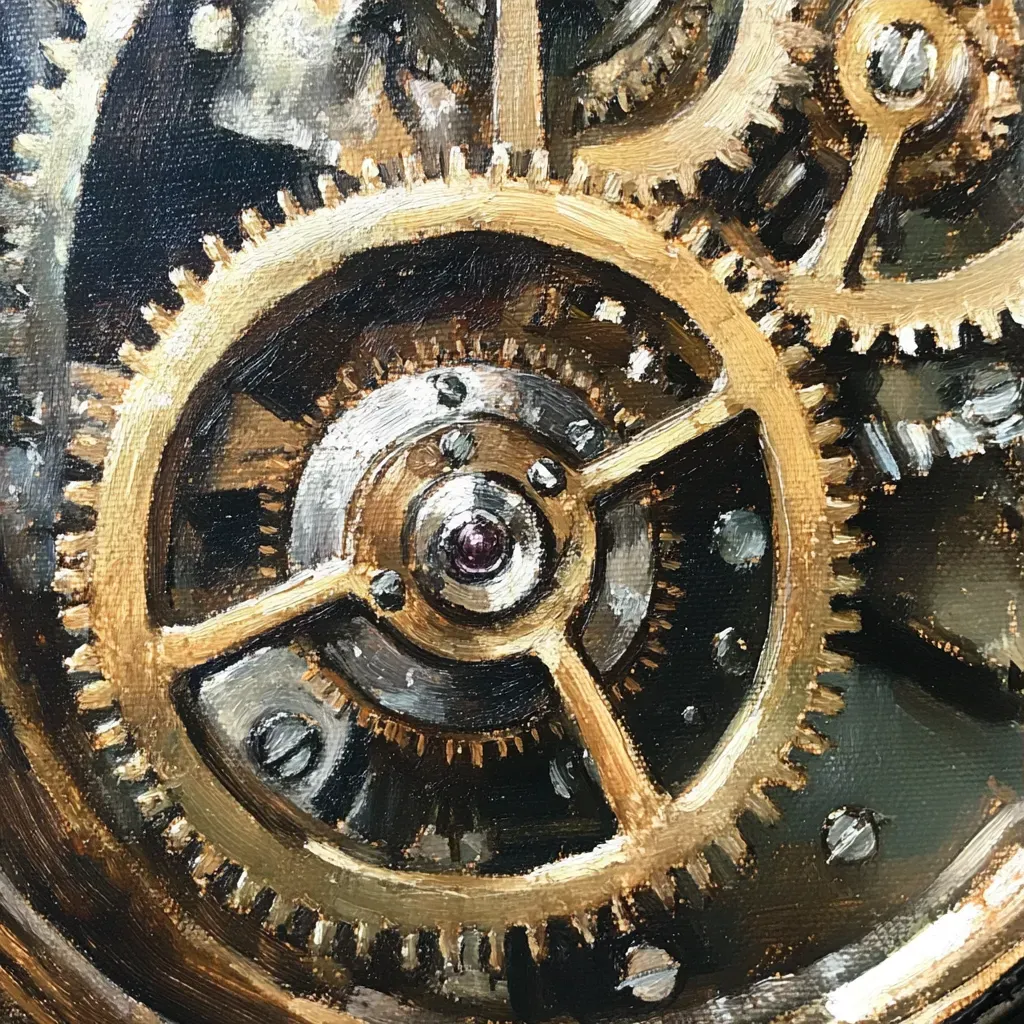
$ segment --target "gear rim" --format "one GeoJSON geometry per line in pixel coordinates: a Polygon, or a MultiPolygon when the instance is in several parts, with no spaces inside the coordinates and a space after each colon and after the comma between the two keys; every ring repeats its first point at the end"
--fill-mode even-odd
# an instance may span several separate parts
{"type": "MultiPolygon", "coordinates": [[[[807,710],[837,711],[839,699],[816,684],[816,672],[842,663],[823,648],[825,634],[854,627],[849,614],[831,611],[830,596],[841,590],[832,572],[834,527],[854,510],[847,503],[829,501],[827,481],[836,475],[812,439],[806,403],[793,388],[769,344],[741,307],[685,249],[668,243],[645,223],[599,200],[567,193],[548,183],[495,182],[468,177],[450,185],[439,181],[329,203],[311,214],[292,214],[284,226],[248,243],[217,266],[207,283],[182,282],[186,303],[152,353],[129,349],[123,355],[138,374],[126,393],[102,487],[93,579],[93,611],[99,649],[79,652],[70,667],[103,666],[108,677],[121,678],[117,694],[125,720],[133,722],[164,783],[153,788],[152,806],[165,807],[178,799],[186,808],[187,828],[202,837],[215,862],[219,824],[231,820],[239,843],[219,855],[243,864],[251,875],[275,879],[277,897],[292,906],[313,906],[326,917],[361,921],[386,920],[402,928],[433,926],[454,930],[467,923],[499,930],[514,924],[537,924],[550,916],[599,905],[646,884],[658,885],[672,867],[686,866],[696,878],[708,876],[703,850],[714,843],[741,860],[746,847],[734,824],[743,810],[765,808],[764,784],[800,785],[800,773],[784,758],[793,745],[821,749],[821,739],[802,722],[807,710]],[[760,368],[777,384],[764,408],[754,407],[763,417],[795,416],[806,427],[798,457],[802,495],[812,508],[812,550],[795,560],[789,523],[779,526],[789,585],[794,571],[814,578],[806,592],[813,608],[800,616],[798,637],[772,643],[797,678],[765,687],[780,702],[760,724],[764,727],[757,754],[735,721],[713,761],[731,760],[743,768],[730,775],[728,807],[707,807],[725,786],[705,769],[675,804],[697,828],[681,848],[663,840],[638,858],[636,842],[620,836],[593,851],[522,876],[460,878],[458,890],[434,877],[395,879],[314,840],[297,851],[268,836],[224,791],[205,801],[196,799],[196,780],[204,793],[212,777],[175,724],[173,703],[152,714],[152,681],[140,689],[124,686],[122,654],[101,639],[112,608],[100,596],[110,581],[111,557],[123,567],[134,560],[106,526],[112,506],[127,518],[135,504],[117,491],[126,478],[137,479],[139,444],[157,421],[167,440],[189,393],[168,389],[187,364],[198,383],[255,319],[228,303],[216,301],[216,290],[237,282],[239,268],[257,272],[256,293],[283,297],[305,282],[289,281],[289,291],[257,287],[277,275],[278,246],[295,247],[295,232],[318,226],[318,252],[295,273],[310,280],[351,253],[388,239],[394,243],[485,226],[564,246],[640,277],[666,297],[681,301],[706,333],[742,337],[760,352],[760,368]],[[238,321],[220,333],[223,345],[206,347],[197,361],[188,338],[214,307],[238,321]],[[354,898],[317,882],[327,866],[354,872],[377,891],[354,898]],[[529,904],[510,907],[510,893],[528,886],[529,904]],[[140,424],[136,412],[156,405],[140,424]],[[162,735],[169,746],[155,756],[162,735]]],[[[162,462],[163,442],[154,460],[150,450],[146,477],[152,482],[162,462]]],[[[731,369],[741,379],[752,371],[738,364],[731,369]]],[[[762,693],[757,716],[771,701],[762,693]]]]}

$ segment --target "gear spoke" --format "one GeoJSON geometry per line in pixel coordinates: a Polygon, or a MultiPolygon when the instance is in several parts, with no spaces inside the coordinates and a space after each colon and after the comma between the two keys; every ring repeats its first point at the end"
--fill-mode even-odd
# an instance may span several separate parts
{"type": "Polygon", "coordinates": [[[660,809],[669,802],[668,797],[658,792],[651,781],[628,733],[614,715],[597,681],[569,639],[564,636],[552,636],[547,642],[538,645],[535,653],[549,670],[567,711],[576,723],[584,744],[596,764],[605,796],[622,829],[628,833],[638,831],[648,825],[660,809]]]}
{"type": "Polygon", "coordinates": [[[237,650],[261,636],[325,605],[349,597],[364,597],[363,576],[355,571],[351,562],[336,560],[299,574],[251,599],[241,602],[197,624],[163,628],[157,646],[158,658],[170,672],[179,673],[206,663],[220,656],[237,650]]]}
{"type": "Polygon", "coordinates": [[[543,147],[542,112],[543,79],[540,58],[540,23],[536,0],[499,0],[497,8],[497,22],[494,58],[493,89],[494,120],[498,141],[508,144],[515,151],[527,152],[543,147]]]}
{"type": "Polygon", "coordinates": [[[581,472],[584,493],[592,498],[600,496],[680,447],[699,438],[744,411],[746,406],[723,378],[709,396],[685,408],[662,419],[636,436],[628,443],[612,450],[587,465],[581,472]]]}
{"type": "Polygon", "coordinates": [[[901,130],[887,133],[868,132],[859,149],[846,187],[840,200],[834,208],[823,231],[818,258],[814,266],[815,274],[828,280],[840,281],[858,244],[869,216],[879,194],[884,189],[903,134],[901,130]]]}

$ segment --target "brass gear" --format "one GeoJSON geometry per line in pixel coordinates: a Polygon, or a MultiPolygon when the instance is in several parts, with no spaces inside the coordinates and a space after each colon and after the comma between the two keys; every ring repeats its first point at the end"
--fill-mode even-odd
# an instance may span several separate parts
{"type": "MultiPolygon", "coordinates": [[[[1011,2],[992,0],[982,5],[957,3],[947,4],[949,17],[963,30],[969,67],[966,94],[951,124],[911,145],[895,162],[888,188],[917,199],[922,193],[965,180],[969,175],[1007,145],[1009,128],[1005,120],[1021,112],[1014,77],[1021,49],[1020,22],[1011,2]]],[[[857,150],[856,138],[862,126],[849,108],[833,66],[824,60],[819,70],[821,100],[810,96],[803,105],[811,124],[811,147],[828,151],[848,164],[857,150]]],[[[834,36],[846,12],[826,11],[826,5],[819,3],[805,6],[802,18],[828,37],[834,36]]]]}
{"type": "MultiPolygon", "coordinates": [[[[858,581],[841,568],[860,543],[844,526],[859,504],[846,485],[853,463],[844,455],[823,456],[842,431],[833,421],[815,422],[827,394],[823,386],[793,387],[789,373],[808,357],[799,347],[777,354],[744,305],[743,261],[733,257],[724,275],[721,252],[710,268],[682,242],[668,239],[638,212],[534,176],[513,181],[500,155],[487,177],[467,174],[454,150],[451,179],[426,182],[411,173],[406,185],[342,199],[330,180],[323,181],[324,207],[308,213],[282,195],[285,223],[271,231],[258,217],[242,217],[246,240],[237,252],[208,239],[214,269],[205,282],[184,271],[171,274],[184,303],[177,313],[150,318],[160,340],[149,352],[126,343],[120,357],[133,376],[86,371],[88,389],[118,405],[108,450],[101,430],[79,433],[76,452],[102,468],[102,480],[69,484],[66,497],[96,529],[64,536],[59,545],[66,572],[55,586],[67,598],[64,625],[88,638],[68,660],[81,708],[93,714],[95,746],[116,753],[118,777],[145,784],[137,803],[145,816],[171,815],[164,834],[170,849],[198,849],[192,874],[202,886],[227,865],[239,866],[228,904],[246,911],[266,885],[274,892],[270,921],[281,924],[302,907],[319,915],[313,945],[323,950],[339,920],[350,922],[363,939],[383,921],[413,937],[419,928],[436,928],[449,939],[468,923],[488,933],[496,956],[505,927],[523,924],[540,935],[550,915],[580,917],[645,885],[662,894],[671,889],[670,871],[682,867],[703,887],[711,880],[705,849],[714,844],[736,863],[747,855],[736,821],[747,810],[770,822],[778,814],[764,787],[802,785],[802,772],[787,758],[792,747],[819,753],[827,744],[805,720],[809,712],[834,714],[842,698],[817,680],[819,672],[845,669],[845,660],[825,647],[828,633],[857,628],[855,614],[832,609],[832,597],[852,593],[858,581]],[[444,876],[398,871],[355,858],[340,841],[313,833],[293,840],[262,825],[236,800],[205,762],[182,726],[171,692],[172,679],[344,595],[369,597],[368,556],[381,566],[395,539],[354,532],[353,557],[299,575],[194,625],[153,627],[146,584],[152,510],[168,444],[195,390],[257,321],[359,251],[479,229],[527,237],[618,267],[684,307],[720,357],[723,371],[710,395],[637,433],[629,441],[568,475],[566,490],[548,505],[570,542],[550,594],[499,629],[470,631],[487,658],[520,651],[545,663],[595,762],[620,830],[611,841],[519,876],[444,876]],[[757,699],[746,703],[693,781],[675,799],[658,790],[565,629],[587,592],[595,527],[588,503],[670,452],[748,409],[758,417],[773,497],[778,571],[768,640],[757,675],[757,699]]],[[[464,631],[411,594],[404,608],[387,615],[428,650],[465,651],[464,631]]],[[[82,412],[102,419],[111,406],[100,401],[82,412]]],[[[689,241],[703,249],[707,232],[697,231],[689,241]]],[[[370,489],[392,487],[387,474],[370,489]]],[[[510,451],[509,465],[528,456],[510,451]]]]}
{"type": "MultiPolygon", "coordinates": [[[[788,275],[779,291],[779,303],[808,321],[810,342],[819,347],[830,343],[841,327],[852,335],[854,351],[867,352],[883,332],[894,335],[903,354],[917,354],[917,332],[932,332],[939,350],[959,348],[961,325],[972,325],[988,340],[1003,336],[1002,314],[1024,323],[1024,282],[1020,270],[1024,239],[1019,230],[989,251],[940,276],[913,280],[881,277],[866,260],[863,267],[853,268],[875,200],[884,189],[957,180],[1004,145],[1007,117],[1020,112],[1017,83],[1010,75],[1017,70],[1020,42],[1017,16],[1001,4],[959,8],[933,2],[917,5],[887,0],[860,0],[847,10],[838,34],[833,107],[839,102],[864,129],[844,192],[830,212],[821,236],[788,275]],[[885,25],[919,25],[935,43],[934,71],[914,95],[885,97],[870,84],[869,63],[872,42],[885,25]],[[927,143],[940,130],[944,141],[927,143]]],[[[843,145],[841,130],[834,144],[843,145]]]]}

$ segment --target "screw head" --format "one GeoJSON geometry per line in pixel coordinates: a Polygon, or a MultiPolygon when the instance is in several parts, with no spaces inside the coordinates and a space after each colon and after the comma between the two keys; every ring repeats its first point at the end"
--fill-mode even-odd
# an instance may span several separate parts
{"type": "Polygon", "coordinates": [[[309,774],[318,762],[323,746],[323,738],[318,724],[307,716],[296,712],[278,711],[264,716],[252,728],[249,738],[250,755],[259,769],[267,775],[283,781],[296,781],[309,774]]]}
{"type": "Polygon", "coordinates": [[[441,436],[439,443],[440,452],[454,469],[465,465],[471,458],[476,446],[476,441],[473,433],[457,428],[453,428],[441,436]]]}
{"type": "Polygon", "coordinates": [[[529,483],[538,494],[549,496],[556,495],[565,489],[566,483],[566,476],[564,468],[557,462],[550,458],[544,457],[534,462],[527,471],[527,478],[529,483]]]}
{"type": "Polygon", "coordinates": [[[455,373],[445,373],[436,377],[433,382],[437,393],[439,403],[450,408],[458,407],[466,399],[467,391],[465,382],[455,373]]]}
{"type": "Polygon", "coordinates": [[[376,603],[383,611],[398,611],[404,606],[405,596],[405,588],[401,577],[395,570],[384,570],[375,574],[371,580],[370,587],[370,593],[376,603]]]}
{"type": "Polygon", "coordinates": [[[914,96],[926,87],[934,72],[937,53],[934,41],[929,33],[921,25],[897,22],[885,26],[881,31],[870,54],[868,68],[872,86],[879,95],[890,100],[914,96]]]}
{"type": "Polygon", "coordinates": [[[566,438],[572,446],[580,455],[585,457],[594,453],[600,444],[597,426],[585,417],[571,422],[566,426],[566,438]]]}
{"type": "Polygon", "coordinates": [[[880,818],[875,812],[865,808],[845,806],[832,811],[827,817],[822,827],[822,841],[827,854],[827,862],[860,863],[872,857],[878,851],[878,826],[880,818]]]}

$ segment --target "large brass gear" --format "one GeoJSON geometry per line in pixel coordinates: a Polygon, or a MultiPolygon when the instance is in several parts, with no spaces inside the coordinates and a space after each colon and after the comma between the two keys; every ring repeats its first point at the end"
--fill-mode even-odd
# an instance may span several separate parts
{"type": "MultiPolygon", "coordinates": [[[[803,773],[787,759],[792,747],[819,752],[826,743],[806,721],[807,712],[836,713],[842,700],[817,677],[846,663],[825,646],[828,633],[856,628],[855,614],[832,609],[833,597],[851,592],[857,581],[839,568],[859,544],[844,526],[859,504],[845,486],[852,465],[845,456],[822,456],[841,432],[833,422],[815,423],[815,411],[827,396],[824,387],[794,388],[788,372],[807,357],[799,348],[778,355],[739,297],[741,260],[708,268],[683,242],[669,239],[639,213],[533,175],[511,180],[500,154],[487,177],[464,173],[456,150],[450,180],[423,182],[411,164],[406,186],[341,198],[330,181],[323,183],[324,207],[307,213],[282,195],[285,223],[272,230],[255,215],[242,217],[246,240],[239,252],[208,239],[214,269],[205,282],[184,271],[172,275],[184,305],[174,314],[151,316],[160,341],[148,352],[126,344],[121,355],[133,378],[98,375],[92,387],[119,403],[107,452],[98,431],[79,435],[78,453],[103,466],[101,482],[69,485],[68,501],[95,510],[95,531],[63,537],[65,624],[89,637],[68,661],[82,708],[94,714],[96,747],[133,750],[116,768],[120,777],[145,784],[137,803],[150,818],[178,808],[164,834],[172,849],[199,849],[192,874],[203,885],[229,863],[241,867],[228,903],[246,910],[265,884],[276,894],[270,919],[280,923],[302,907],[319,915],[313,942],[326,942],[338,921],[350,921],[363,936],[385,921],[407,934],[433,927],[450,936],[468,923],[496,935],[519,923],[541,932],[549,915],[578,916],[647,885],[663,893],[671,869],[684,868],[702,886],[711,878],[704,851],[713,844],[736,862],[747,854],[736,820],[748,810],[770,821],[778,813],[764,791],[767,785],[801,786],[803,773]],[[147,589],[154,504],[169,444],[195,392],[250,329],[288,299],[364,250],[481,229],[529,238],[616,266],[685,308],[721,360],[722,373],[705,399],[685,406],[578,469],[568,467],[565,491],[543,503],[565,545],[549,591],[519,614],[487,630],[450,620],[409,586],[403,608],[378,612],[425,649],[472,660],[518,654],[537,658],[546,666],[594,761],[620,830],[611,841],[520,876],[430,875],[367,864],[322,830],[291,839],[263,825],[223,786],[183,728],[170,687],[177,677],[342,597],[369,601],[374,571],[395,563],[395,530],[353,530],[342,555],[192,625],[153,626],[147,589]],[[773,498],[776,575],[769,636],[752,695],[692,782],[674,799],[657,788],[571,637],[568,626],[589,591],[595,536],[592,502],[667,454],[748,410],[758,418],[773,498]]],[[[358,507],[393,513],[405,483],[386,468],[360,486],[358,507]]],[[[501,457],[503,473],[522,474],[535,454],[526,442],[501,457]]]]}
{"type": "Polygon", "coordinates": [[[883,332],[893,335],[904,354],[917,353],[919,332],[931,332],[940,351],[958,348],[962,325],[970,325],[991,341],[1003,335],[1002,315],[1024,320],[1024,289],[1019,268],[1023,241],[1019,230],[987,252],[938,277],[909,280],[878,275],[869,264],[854,268],[875,201],[887,187],[930,187],[921,177],[930,173],[937,184],[959,178],[1005,145],[1006,119],[1020,112],[1017,77],[1020,40],[1017,17],[1013,9],[974,7],[961,10],[936,3],[905,5],[877,0],[864,0],[849,7],[838,28],[835,92],[864,130],[843,194],[830,213],[821,236],[789,274],[779,293],[780,303],[808,319],[810,340],[818,347],[829,343],[841,327],[852,335],[854,351],[867,352],[883,332]],[[918,25],[934,43],[934,68],[922,86],[910,96],[885,96],[870,82],[872,47],[888,25],[918,25]],[[928,140],[938,131],[939,142],[928,140]]]}

